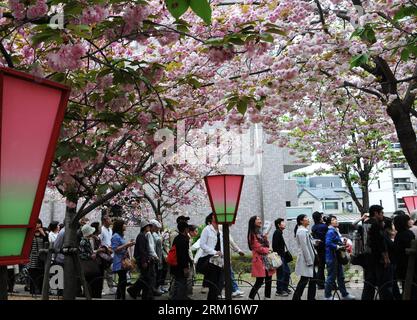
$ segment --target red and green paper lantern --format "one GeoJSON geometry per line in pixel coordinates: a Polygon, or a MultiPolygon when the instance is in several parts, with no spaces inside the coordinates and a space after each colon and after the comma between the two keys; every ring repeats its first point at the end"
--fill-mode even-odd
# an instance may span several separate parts
{"type": "Polygon", "coordinates": [[[70,92],[69,88],[61,84],[39,78],[7,68],[0,68],[0,216],[0,265],[8,265],[28,262],[32,241],[44,194],[60,131],[70,92]]]}
{"type": "Polygon", "coordinates": [[[409,213],[410,214],[414,212],[417,208],[417,196],[406,196],[404,197],[403,198],[404,202],[407,209],[409,213]]]}
{"type": "Polygon", "coordinates": [[[243,175],[212,175],[204,178],[211,205],[213,212],[216,216],[217,223],[222,224],[234,224],[240,200],[244,177],[243,175]]]}

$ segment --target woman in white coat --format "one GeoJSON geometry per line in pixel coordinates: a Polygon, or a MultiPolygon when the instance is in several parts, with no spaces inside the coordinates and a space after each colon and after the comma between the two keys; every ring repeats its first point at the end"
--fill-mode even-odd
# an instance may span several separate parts
{"type": "Polygon", "coordinates": [[[293,296],[293,300],[301,300],[306,285],[309,284],[308,291],[308,300],[315,300],[316,290],[315,271],[314,264],[315,266],[316,249],[315,251],[313,240],[309,230],[307,229],[310,223],[309,218],[303,214],[297,217],[297,224],[295,228],[295,234],[298,251],[295,271],[297,275],[301,277],[293,296]]]}

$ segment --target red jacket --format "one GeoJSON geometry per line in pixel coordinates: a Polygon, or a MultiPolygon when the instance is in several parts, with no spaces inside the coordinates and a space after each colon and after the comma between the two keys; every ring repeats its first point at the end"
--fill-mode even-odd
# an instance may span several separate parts
{"type": "MultiPolygon", "coordinates": [[[[265,243],[264,247],[256,236],[252,236],[251,240],[252,256],[252,268],[251,273],[253,277],[265,277],[266,275],[265,266],[262,257],[263,256],[267,255],[269,252],[269,243],[267,239],[265,239],[265,243]]],[[[268,275],[266,276],[271,276],[275,273],[275,269],[271,269],[273,270],[268,270],[268,275]]]]}

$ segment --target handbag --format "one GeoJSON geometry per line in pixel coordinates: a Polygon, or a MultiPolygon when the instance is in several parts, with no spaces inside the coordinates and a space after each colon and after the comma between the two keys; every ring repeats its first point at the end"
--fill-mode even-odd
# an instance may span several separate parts
{"type": "Polygon", "coordinates": [[[216,255],[212,256],[209,260],[209,264],[210,263],[220,268],[223,268],[224,266],[224,261],[223,257],[216,255]]]}
{"type": "Polygon", "coordinates": [[[286,263],[289,263],[293,261],[293,257],[291,253],[289,251],[285,243],[285,248],[286,250],[284,254],[284,259],[286,263]]]}
{"type": "Polygon", "coordinates": [[[198,273],[205,274],[207,273],[209,269],[209,265],[210,259],[213,255],[208,255],[203,257],[202,258],[201,256],[197,262],[196,266],[196,270],[198,273]]]}
{"type": "Polygon", "coordinates": [[[287,250],[284,254],[284,259],[286,263],[289,263],[293,261],[293,257],[291,253],[288,251],[287,250]]]}
{"type": "Polygon", "coordinates": [[[342,249],[343,250],[337,250],[336,253],[337,262],[342,265],[347,265],[349,263],[349,259],[348,255],[346,251],[342,249]]]}
{"type": "Polygon", "coordinates": [[[282,263],[282,260],[280,256],[276,252],[272,252],[267,255],[267,259],[269,263],[268,262],[269,266],[268,270],[269,269],[275,269],[281,267],[282,263]]]}
{"type": "Polygon", "coordinates": [[[129,252],[128,251],[124,257],[123,257],[121,262],[121,266],[123,270],[130,271],[134,269],[135,267],[135,262],[134,260],[130,258],[129,252]]]}

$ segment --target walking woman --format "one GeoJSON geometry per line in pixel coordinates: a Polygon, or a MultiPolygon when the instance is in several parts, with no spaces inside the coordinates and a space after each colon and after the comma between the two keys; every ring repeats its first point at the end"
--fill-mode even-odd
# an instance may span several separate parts
{"type": "Polygon", "coordinates": [[[342,295],[342,300],[353,300],[356,298],[354,296],[348,293],[345,284],[344,272],[343,265],[339,263],[337,255],[339,250],[345,250],[345,246],[341,238],[338,228],[339,225],[336,216],[330,216],[330,225],[329,225],[325,240],[325,246],[326,260],[328,275],[325,284],[325,300],[333,300],[332,295],[332,290],[334,289],[336,279],[338,285],[338,289],[342,295]]]}
{"type": "Polygon", "coordinates": [[[314,267],[317,252],[314,247],[312,236],[307,228],[311,222],[307,216],[307,215],[302,214],[296,217],[297,224],[294,231],[298,248],[297,260],[295,270],[296,274],[301,277],[293,296],[293,300],[301,300],[306,285],[309,284],[308,289],[308,300],[315,300],[316,290],[316,284],[315,280],[316,274],[314,267]]]}
{"type": "Polygon", "coordinates": [[[262,222],[261,218],[257,216],[250,217],[248,228],[248,234],[247,236],[249,249],[252,250],[252,276],[257,278],[255,284],[251,290],[249,296],[249,298],[253,300],[265,281],[265,299],[270,299],[271,295],[272,277],[275,272],[275,269],[268,270],[266,261],[268,253],[270,252],[269,243],[267,237],[262,235],[261,231],[262,227],[262,222]]]}
{"type": "Polygon", "coordinates": [[[45,249],[45,245],[48,241],[48,237],[42,226],[42,221],[38,218],[36,225],[36,229],[32,243],[30,255],[29,269],[30,289],[30,294],[40,294],[42,289],[43,278],[44,268],[44,261],[41,257],[42,255],[40,250],[45,249]]]}
{"type": "Polygon", "coordinates": [[[111,241],[112,249],[114,253],[113,264],[113,272],[118,273],[118,283],[116,295],[116,299],[121,300],[119,299],[125,300],[125,296],[127,283],[127,270],[122,269],[122,261],[128,254],[127,249],[136,243],[131,239],[128,243],[124,238],[124,231],[127,229],[123,220],[116,220],[113,224],[113,235],[111,241]]]}

